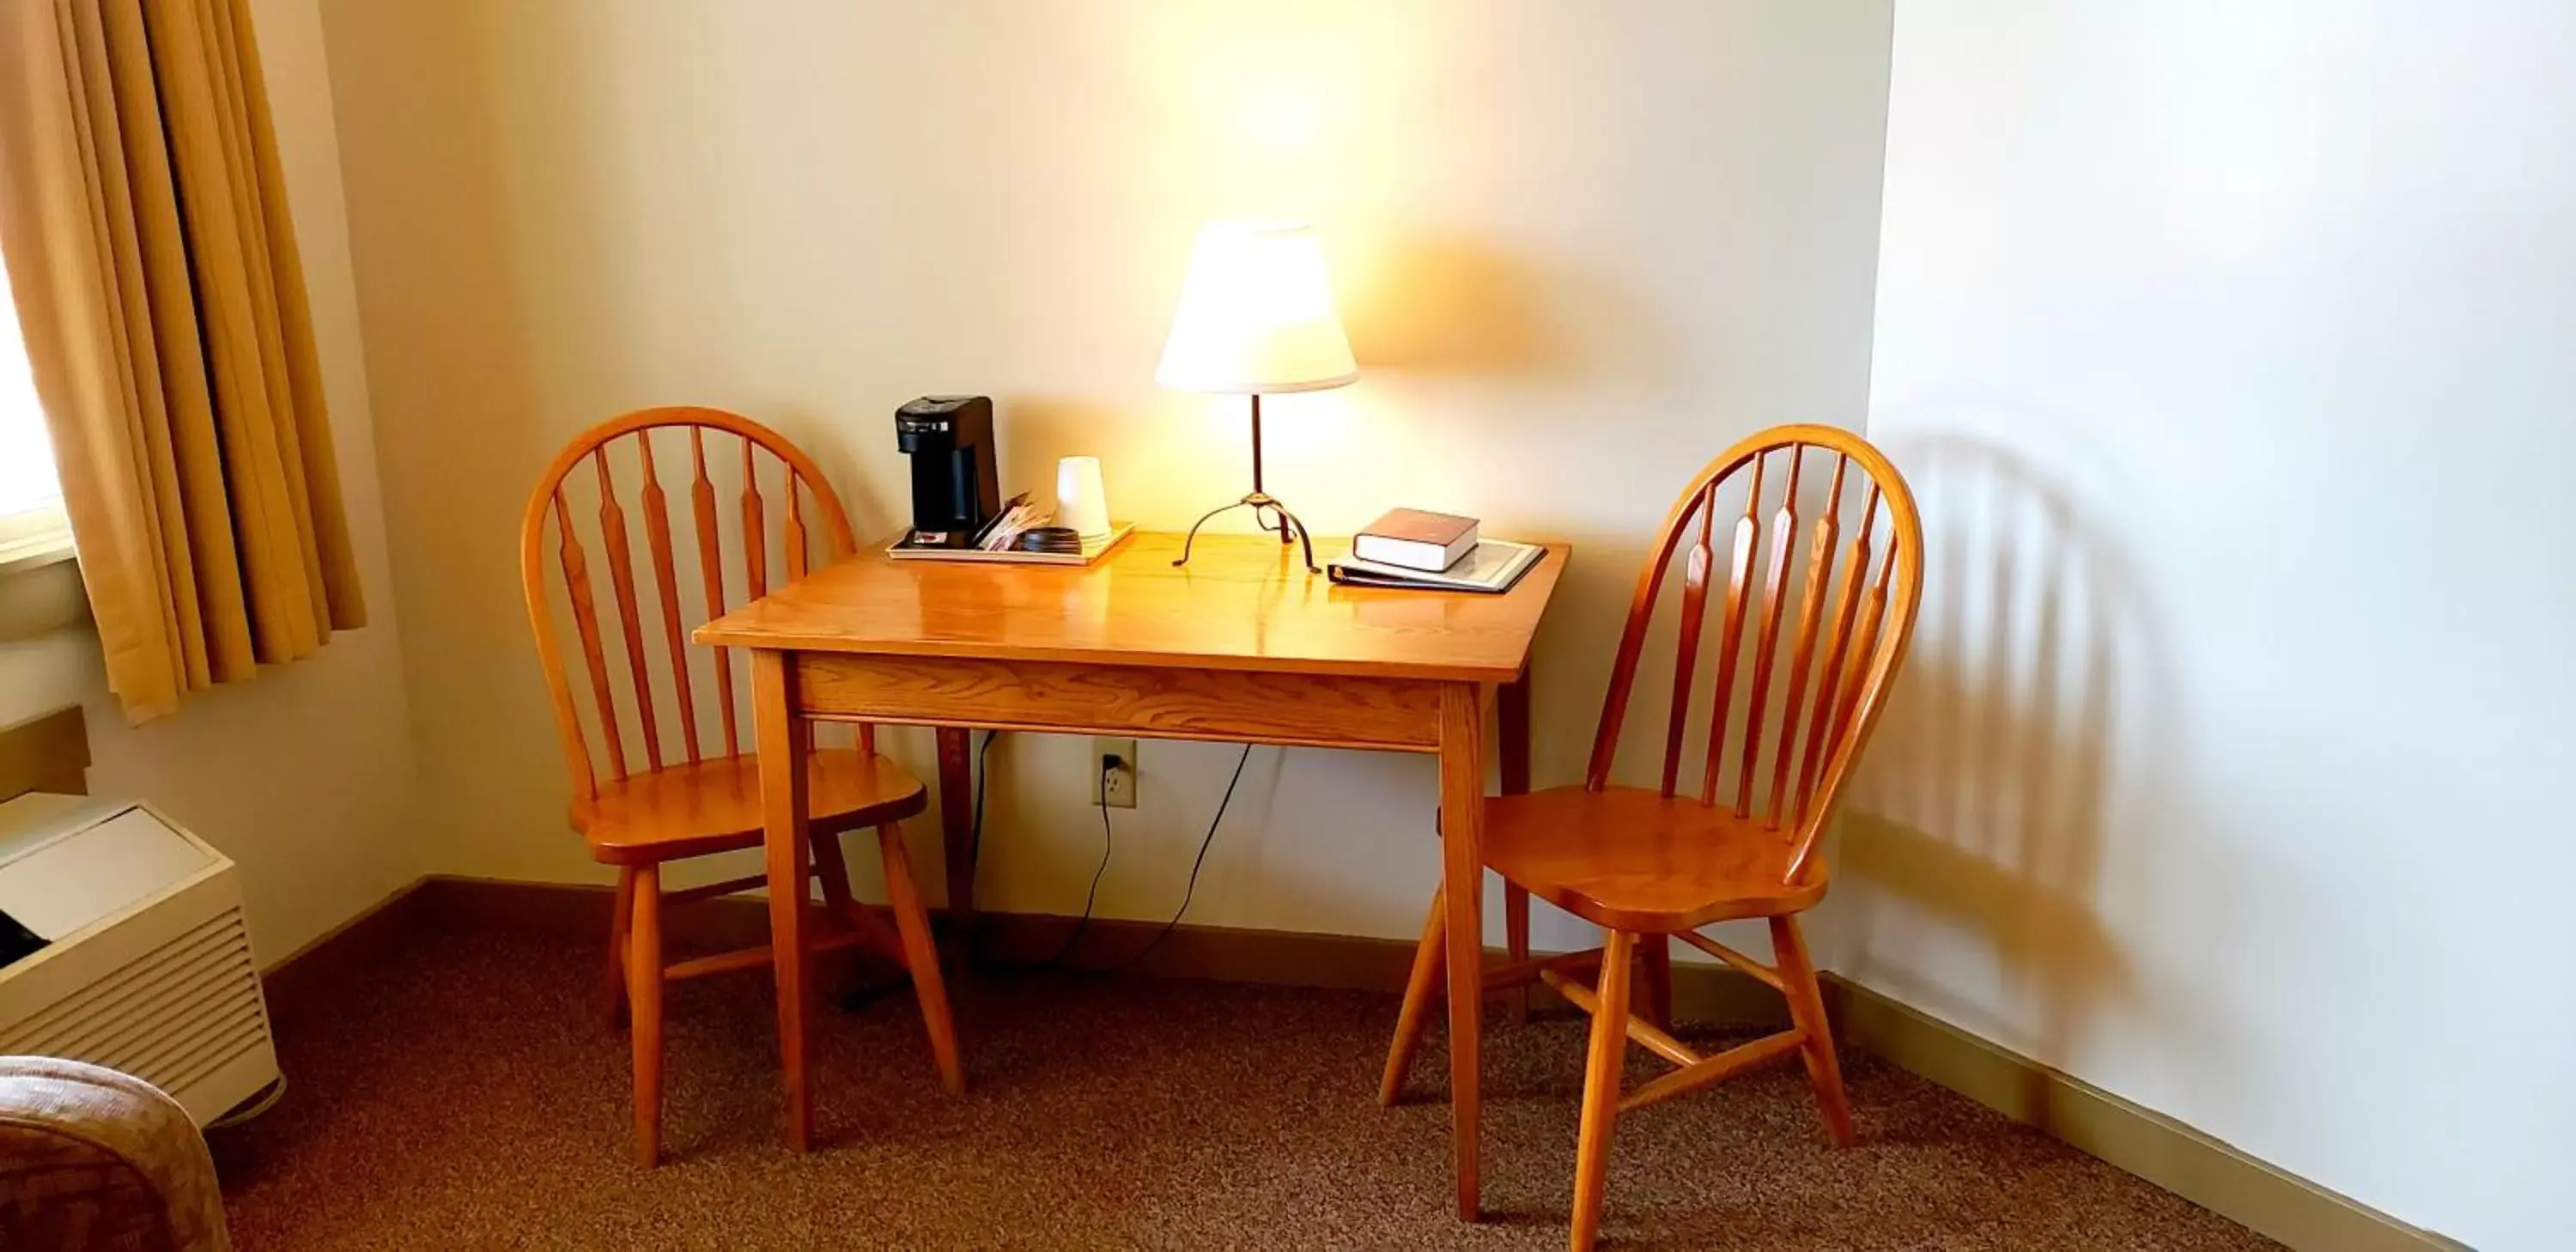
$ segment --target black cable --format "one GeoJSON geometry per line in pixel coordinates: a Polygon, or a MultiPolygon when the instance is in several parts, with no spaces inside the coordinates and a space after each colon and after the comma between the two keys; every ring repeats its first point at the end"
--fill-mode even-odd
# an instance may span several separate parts
{"type": "Polygon", "coordinates": [[[1162,944],[1174,932],[1191,905],[1202,866],[1248,760],[1252,745],[1246,744],[1194,860],[1183,901],[1179,908],[1152,940],[1135,954],[1103,972],[1120,972],[1139,964],[1162,944]]]}
{"type": "MultiPolygon", "coordinates": [[[[970,895],[980,874],[980,857],[986,807],[985,794],[989,771],[987,757],[1001,731],[988,730],[972,757],[973,781],[970,812],[970,844],[967,870],[968,878],[967,888],[970,895]]],[[[977,942],[984,927],[969,927],[964,940],[964,956],[969,967],[981,967],[987,963],[977,942]]],[[[957,897],[952,889],[951,901],[957,897]]]]}
{"type": "Polygon", "coordinates": [[[1105,794],[1118,766],[1114,759],[1104,756],[1101,769],[1102,801],[1100,808],[1104,843],[1102,857],[1091,880],[1083,913],[1063,943],[1042,965],[1061,966],[1079,942],[1093,916],[1098,887],[1110,862],[1113,848],[1112,831],[1105,794]]]}
{"type": "MultiPolygon", "coordinates": [[[[1117,974],[1142,962],[1174,933],[1194,901],[1195,889],[1214,839],[1246,767],[1252,745],[1245,745],[1195,856],[1180,907],[1149,942],[1135,954],[1113,965],[1081,971],[1117,974]]],[[[1087,890],[1085,907],[1074,928],[1051,956],[1039,962],[996,964],[975,953],[972,960],[978,967],[1018,969],[1079,968],[1065,965],[1095,915],[1098,887],[1112,858],[1114,838],[1107,804],[1100,806],[1103,829],[1103,853],[1087,890]]],[[[970,828],[970,866],[979,865],[988,772],[986,758],[1000,731],[989,731],[975,753],[975,780],[970,828]]],[[[1109,779],[1116,766],[1104,763],[1101,780],[1105,794],[1109,779]]]]}
{"type": "Polygon", "coordinates": [[[973,765],[975,776],[972,805],[969,866],[971,872],[980,865],[980,852],[985,806],[985,784],[988,774],[986,758],[1000,731],[987,731],[982,743],[976,752],[973,765]]]}

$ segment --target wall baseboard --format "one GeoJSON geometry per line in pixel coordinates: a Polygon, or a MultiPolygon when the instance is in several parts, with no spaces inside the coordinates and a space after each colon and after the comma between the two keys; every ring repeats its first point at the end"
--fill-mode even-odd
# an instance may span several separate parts
{"type": "Polygon", "coordinates": [[[2464,1245],[2397,1219],[2265,1162],[2206,1134],[1864,987],[1828,975],[1830,998],[1841,1039],[2239,1223],[2293,1248],[2359,1252],[2459,1252],[2464,1245]]]}
{"type": "Polygon", "coordinates": [[[433,929],[425,912],[433,880],[423,879],[411,883],[277,961],[261,975],[270,1018],[280,1028],[326,1013],[354,985],[362,984],[377,975],[387,960],[433,929]]]}
{"type": "MultiPolygon", "coordinates": [[[[2342,1252],[2461,1252],[2463,1245],[2389,1216],[2250,1156],[2217,1139],[1875,992],[1828,974],[1827,1000],[1842,1040],[2296,1249],[2342,1252]]],[[[265,977],[274,1018],[295,1021],[326,1009],[345,985],[362,979],[389,954],[418,939],[476,929],[542,933],[599,942],[605,937],[613,895],[606,886],[429,876],[279,962],[265,977]]],[[[1140,975],[1401,993],[1414,951],[1410,941],[1183,925],[1130,969],[1140,975]]],[[[1788,1023],[1784,1003],[1768,987],[1732,968],[1683,964],[1675,966],[1675,1012],[1687,1020],[1731,1026],[1770,1027],[1788,1023]]],[[[674,947],[731,948],[766,941],[766,903],[737,895],[676,908],[664,925],[674,947]]],[[[979,916],[978,956],[996,964],[1040,961],[1060,948],[1078,919],[1053,915],[985,913],[979,916]]],[[[1115,967],[1135,959],[1162,930],[1160,923],[1094,919],[1075,958],[1079,965],[1115,967]]]]}
{"type": "MultiPolygon", "coordinates": [[[[342,982],[416,934],[493,929],[596,941],[606,934],[613,895],[606,885],[540,883],[439,875],[427,877],[278,964],[268,976],[272,1004],[342,982]]],[[[1401,993],[1414,952],[1413,943],[1390,939],[1183,925],[1129,970],[1140,975],[1401,993]]],[[[1730,968],[1676,966],[1675,1012],[1689,1020],[1747,1027],[1786,1025],[1786,1010],[1776,993],[1730,968]]],[[[664,923],[665,940],[675,948],[722,950],[766,942],[766,902],[744,894],[702,901],[672,909],[664,923]]],[[[1061,947],[1079,919],[1047,914],[985,913],[979,919],[978,956],[999,965],[1041,961],[1061,947]]],[[[1153,944],[1161,923],[1094,918],[1073,960],[1081,967],[1120,967],[1153,944]]],[[[1532,994],[1542,1004],[1556,998],[1541,987],[1532,994]]]]}

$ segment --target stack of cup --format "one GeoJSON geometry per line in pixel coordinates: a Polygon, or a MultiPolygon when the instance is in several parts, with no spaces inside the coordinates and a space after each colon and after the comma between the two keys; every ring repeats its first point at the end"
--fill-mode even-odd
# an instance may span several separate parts
{"type": "Polygon", "coordinates": [[[1106,539],[1111,529],[1098,458],[1091,456],[1070,456],[1060,458],[1057,487],[1057,499],[1053,525],[1075,530],[1086,544],[1106,539]]]}

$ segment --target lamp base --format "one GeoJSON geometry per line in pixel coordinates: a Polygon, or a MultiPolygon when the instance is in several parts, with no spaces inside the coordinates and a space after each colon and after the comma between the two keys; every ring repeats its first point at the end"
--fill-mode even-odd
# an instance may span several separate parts
{"type": "Polygon", "coordinates": [[[1305,525],[1281,501],[1257,489],[1236,501],[1209,511],[1195,522],[1185,538],[1183,553],[1171,563],[1175,567],[1185,566],[1189,560],[1196,535],[1207,522],[1222,514],[1237,508],[1251,508],[1255,513],[1257,526],[1265,532],[1276,531],[1283,546],[1295,539],[1302,547],[1305,566],[1310,573],[1322,573],[1314,560],[1310,534],[1305,525]]]}

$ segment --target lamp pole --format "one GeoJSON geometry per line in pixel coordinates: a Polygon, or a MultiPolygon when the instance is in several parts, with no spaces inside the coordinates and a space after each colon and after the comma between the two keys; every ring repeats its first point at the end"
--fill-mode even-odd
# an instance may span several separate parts
{"type": "Polygon", "coordinates": [[[1260,393],[1256,392],[1250,394],[1251,415],[1252,463],[1255,495],[1266,495],[1263,487],[1261,399],[1260,393]]]}
{"type": "Polygon", "coordinates": [[[1195,537],[1209,520],[1236,507],[1253,509],[1257,528],[1267,531],[1275,529],[1283,547],[1293,542],[1302,545],[1304,563],[1310,573],[1322,572],[1314,560],[1311,538],[1302,521],[1275,498],[1268,495],[1263,482],[1261,408],[1261,393],[1250,393],[1254,489],[1234,503],[1222,506],[1202,516],[1190,529],[1185,539],[1182,554],[1171,563],[1176,567],[1186,566],[1194,547],[1195,537]]]}

